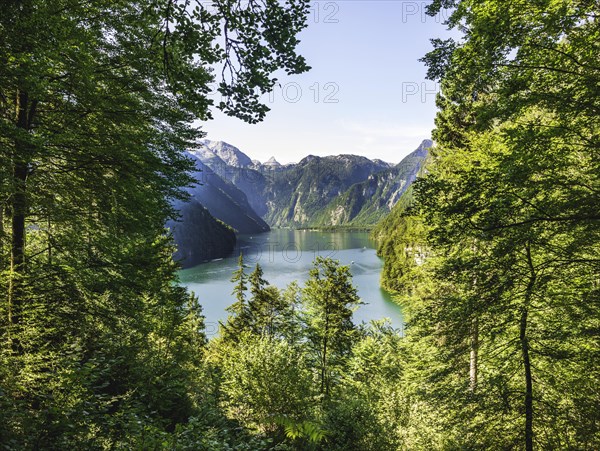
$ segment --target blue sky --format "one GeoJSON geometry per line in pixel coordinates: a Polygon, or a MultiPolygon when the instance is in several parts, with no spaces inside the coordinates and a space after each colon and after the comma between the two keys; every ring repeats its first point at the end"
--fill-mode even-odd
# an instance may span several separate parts
{"type": "Polygon", "coordinates": [[[330,155],[348,153],[397,162],[417,147],[423,139],[429,138],[436,110],[435,101],[436,84],[425,79],[425,66],[417,60],[431,49],[430,38],[449,36],[443,24],[447,12],[433,18],[423,13],[428,2],[415,1],[339,0],[337,1],[313,1],[308,28],[301,33],[300,53],[305,56],[312,70],[305,74],[280,78],[281,87],[265,98],[271,110],[261,124],[249,125],[215,111],[214,120],[201,124],[209,139],[222,140],[238,147],[252,158],[264,161],[273,156],[282,163],[295,162],[307,155],[330,155]]]}

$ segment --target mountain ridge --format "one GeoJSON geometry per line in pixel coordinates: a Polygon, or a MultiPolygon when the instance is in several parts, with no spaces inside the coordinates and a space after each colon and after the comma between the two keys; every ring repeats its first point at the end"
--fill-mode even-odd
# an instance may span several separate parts
{"type": "Polygon", "coordinates": [[[246,194],[253,209],[272,227],[292,227],[373,226],[389,211],[414,179],[432,141],[427,139],[399,163],[395,164],[358,155],[346,154],[323,156],[308,154],[297,163],[282,165],[271,165],[274,156],[264,163],[253,160],[233,145],[213,144],[205,139],[204,144],[207,150],[222,148],[233,149],[237,152],[234,166],[219,158],[217,154],[209,155],[202,153],[197,156],[222,177],[228,180],[246,194]],[[238,164],[237,161],[251,161],[252,165],[238,164]]]}

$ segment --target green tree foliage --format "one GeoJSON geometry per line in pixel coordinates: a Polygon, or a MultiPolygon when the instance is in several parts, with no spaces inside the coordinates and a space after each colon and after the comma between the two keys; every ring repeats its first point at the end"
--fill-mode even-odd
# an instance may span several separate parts
{"type": "Polygon", "coordinates": [[[418,275],[418,267],[427,254],[427,247],[425,230],[422,219],[413,211],[414,193],[412,185],[402,196],[389,215],[376,226],[371,235],[377,242],[377,254],[385,260],[381,275],[381,285],[389,291],[401,296],[411,293],[421,285],[418,275]]]}
{"type": "Polygon", "coordinates": [[[249,428],[278,435],[280,440],[283,438],[283,430],[279,424],[279,418],[285,418],[296,423],[311,418],[314,394],[311,373],[306,356],[301,352],[301,348],[292,345],[283,340],[267,337],[245,336],[235,348],[231,348],[222,362],[223,379],[221,387],[223,395],[223,405],[228,415],[239,420],[249,428]]]}
{"type": "Polygon", "coordinates": [[[232,293],[236,299],[236,304],[233,305],[239,305],[239,307],[232,307],[232,313],[240,314],[243,310],[242,306],[246,303],[246,296],[248,277],[244,272],[245,266],[242,253],[239,254],[238,261],[238,269],[232,274],[231,282],[234,283],[234,289],[232,293]]]}
{"type": "Polygon", "coordinates": [[[293,283],[283,294],[277,287],[271,285],[264,279],[262,267],[257,263],[254,270],[249,276],[244,271],[245,267],[241,253],[238,262],[238,268],[234,273],[231,280],[234,285],[233,293],[236,297],[237,301],[226,309],[230,314],[225,325],[221,325],[221,336],[224,341],[235,342],[243,335],[250,333],[261,336],[271,337],[290,338],[298,334],[299,320],[296,311],[299,302],[297,284],[293,283]],[[250,297],[245,298],[249,287],[250,297]]]}
{"type": "Polygon", "coordinates": [[[325,427],[330,432],[325,438],[327,450],[395,450],[404,448],[402,437],[409,404],[404,396],[405,391],[402,386],[403,366],[402,336],[388,325],[382,322],[374,322],[367,327],[363,336],[354,343],[352,353],[342,377],[338,394],[326,413],[325,427]]]}
{"type": "Polygon", "coordinates": [[[441,81],[434,151],[416,184],[374,233],[386,262],[382,281],[401,298],[408,321],[406,338],[380,322],[359,328],[352,323],[352,312],[360,302],[348,268],[330,259],[317,258],[303,289],[294,283],[282,291],[268,283],[259,265],[248,275],[241,255],[233,279],[235,300],[221,338],[207,344],[199,301],[177,286],[172,244],[163,227],[188,178],[189,162],[179,153],[201,135],[191,121],[210,118],[209,83],[215,81],[213,66],[222,66],[219,109],[252,123],[261,119],[268,109],[258,99],[275,84],[274,71],[303,72],[307,64],[296,54],[297,34],[305,25],[307,2],[215,2],[27,0],[3,2],[0,30],[0,285],[5,296],[0,304],[0,443],[6,449],[321,449],[325,450],[466,449],[596,449],[600,448],[599,350],[600,199],[599,40],[598,4],[585,1],[432,1],[430,14],[448,6],[453,12],[447,23],[465,34],[461,40],[433,40],[434,50],[425,57],[430,77],[441,81]]]}
{"type": "MultiPolygon", "coordinates": [[[[240,421],[249,430],[272,441],[284,449],[306,449],[390,449],[380,447],[392,443],[380,435],[384,427],[383,413],[380,421],[371,401],[374,392],[362,388],[362,384],[376,380],[367,376],[364,380],[349,373],[352,364],[357,368],[362,360],[353,357],[354,348],[364,335],[352,322],[353,311],[360,302],[353,285],[349,268],[334,260],[318,257],[303,289],[294,282],[281,292],[267,282],[259,264],[248,278],[252,297],[248,303],[255,302],[248,328],[237,336],[236,340],[222,339],[212,340],[208,347],[207,358],[215,376],[215,391],[221,409],[230,420],[240,421]],[[279,303],[275,311],[269,294],[272,290],[279,303]],[[373,424],[361,424],[367,420],[374,420],[373,424]]],[[[383,341],[383,337],[400,336],[394,331],[382,326],[372,337],[375,342],[383,341]]],[[[396,359],[392,354],[396,347],[387,350],[381,349],[381,355],[388,353],[385,359],[396,359]]],[[[227,323],[232,323],[235,317],[233,312],[227,323]]]]}
{"type": "Polygon", "coordinates": [[[244,264],[243,255],[241,252],[238,258],[238,269],[232,274],[231,282],[235,285],[232,293],[235,297],[236,301],[226,309],[230,314],[228,317],[226,324],[220,324],[220,332],[222,340],[231,341],[237,341],[239,337],[250,330],[251,326],[251,314],[246,297],[246,293],[248,288],[248,276],[245,272],[246,265],[244,264]]]}
{"type": "Polygon", "coordinates": [[[250,289],[252,296],[249,302],[249,308],[252,314],[253,320],[253,329],[255,333],[272,338],[279,337],[289,339],[293,343],[293,334],[297,332],[298,322],[295,312],[298,303],[297,294],[297,284],[291,284],[283,294],[277,287],[270,285],[263,277],[263,271],[258,263],[255,269],[249,278],[250,282],[250,289]]]}
{"type": "Polygon", "coordinates": [[[279,312],[279,326],[281,335],[291,344],[298,344],[304,340],[304,318],[302,308],[302,290],[298,283],[294,281],[287,286],[281,293],[282,301],[284,306],[279,312]]]}
{"type": "Polygon", "coordinates": [[[262,118],[268,109],[258,99],[277,82],[273,74],[278,68],[294,74],[308,69],[303,58],[296,54],[296,33],[305,26],[307,1],[262,4],[218,1],[208,3],[171,0],[126,2],[57,0],[3,1],[0,28],[0,283],[4,296],[0,306],[0,378],[1,442],[14,449],[132,448],[139,437],[177,429],[194,412],[197,363],[204,339],[199,308],[185,291],[175,285],[177,267],[172,261],[173,250],[163,227],[172,214],[171,200],[183,197],[180,187],[191,183],[186,173],[191,163],[180,153],[201,135],[191,122],[210,118],[210,83],[215,81],[213,66],[224,66],[218,89],[224,97],[218,108],[252,123],[262,118]]]}
{"type": "Polygon", "coordinates": [[[303,290],[303,302],[306,307],[307,316],[308,338],[316,357],[316,363],[320,372],[320,393],[328,399],[333,383],[340,377],[337,373],[348,357],[354,340],[357,336],[357,331],[352,321],[353,309],[361,303],[355,288],[352,284],[349,266],[340,266],[338,262],[329,258],[325,258],[318,256],[315,260],[313,269],[309,273],[310,277],[303,290]]]}

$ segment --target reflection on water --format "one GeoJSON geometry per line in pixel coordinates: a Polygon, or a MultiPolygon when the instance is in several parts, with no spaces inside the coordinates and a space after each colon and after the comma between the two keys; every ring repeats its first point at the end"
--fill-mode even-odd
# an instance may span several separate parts
{"type": "Polygon", "coordinates": [[[252,267],[258,262],[264,270],[264,276],[271,284],[283,288],[296,279],[302,285],[308,277],[308,272],[316,256],[330,257],[350,266],[354,284],[358,288],[358,293],[365,305],[360,306],[354,314],[354,321],[358,323],[385,318],[389,318],[394,327],[401,328],[403,324],[400,307],[392,301],[390,295],[379,287],[379,280],[382,262],[376,254],[367,232],[342,231],[329,232],[277,229],[263,234],[239,237],[236,251],[229,257],[206,263],[179,272],[181,283],[198,296],[206,317],[207,334],[211,336],[217,333],[219,321],[224,321],[227,316],[225,308],[233,302],[231,276],[236,267],[238,254],[243,251],[245,263],[252,267]]]}

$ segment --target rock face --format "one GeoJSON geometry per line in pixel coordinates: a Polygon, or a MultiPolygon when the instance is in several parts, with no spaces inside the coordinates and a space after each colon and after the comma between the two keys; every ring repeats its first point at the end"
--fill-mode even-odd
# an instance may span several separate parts
{"type": "Polygon", "coordinates": [[[185,203],[179,202],[174,205],[180,214],[180,221],[168,221],[167,226],[171,231],[177,248],[173,258],[185,268],[193,266],[205,261],[229,255],[234,249],[236,242],[235,232],[229,227],[216,219],[198,201],[192,200],[185,203]]]}
{"type": "Polygon", "coordinates": [[[211,151],[228,165],[235,167],[249,167],[253,165],[253,163],[251,159],[237,148],[229,144],[222,141],[217,141],[203,140],[202,143],[205,147],[211,151]]]}
{"type": "Polygon", "coordinates": [[[364,180],[371,174],[379,172],[387,167],[360,156],[346,155],[319,157],[310,155],[288,169],[273,174],[263,192],[268,209],[265,219],[274,226],[287,227],[305,227],[315,225],[315,220],[320,214],[334,199],[341,195],[353,185],[364,180]]]}
{"type": "Polygon", "coordinates": [[[274,158],[276,157],[272,157],[264,163],[264,166],[274,169],[278,169],[282,167],[282,165],[274,158]]]}
{"type": "Polygon", "coordinates": [[[177,250],[174,255],[175,259],[181,262],[183,267],[189,267],[205,261],[226,256],[233,252],[236,241],[236,233],[261,233],[269,230],[267,223],[253,210],[245,194],[228,180],[222,178],[208,166],[201,162],[201,158],[217,167],[225,168],[229,166],[218,156],[204,148],[201,148],[187,153],[195,162],[195,171],[191,174],[198,182],[193,186],[185,188],[190,196],[189,202],[178,202],[174,204],[180,215],[180,221],[169,221],[167,225],[172,231],[177,250]]]}

